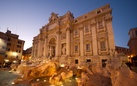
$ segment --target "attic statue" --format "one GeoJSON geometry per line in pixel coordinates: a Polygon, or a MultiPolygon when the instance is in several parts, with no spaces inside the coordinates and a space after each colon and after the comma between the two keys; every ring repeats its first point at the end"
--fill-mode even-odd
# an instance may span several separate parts
{"type": "Polygon", "coordinates": [[[52,11],[51,16],[49,19],[49,22],[52,23],[57,20],[58,16],[58,14],[57,14],[53,12],[52,11]]]}

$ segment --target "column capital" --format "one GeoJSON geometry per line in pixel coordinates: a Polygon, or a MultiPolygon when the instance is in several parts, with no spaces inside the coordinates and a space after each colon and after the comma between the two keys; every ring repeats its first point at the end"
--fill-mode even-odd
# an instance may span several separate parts
{"type": "Polygon", "coordinates": [[[91,22],[91,26],[94,26],[96,23],[95,19],[92,19],[91,22]]]}
{"type": "Polygon", "coordinates": [[[46,35],[43,37],[47,39],[48,37],[48,35],[46,35]]]}
{"type": "Polygon", "coordinates": [[[84,25],[83,24],[79,25],[78,29],[79,28],[80,29],[84,28],[84,25]]]}
{"type": "Polygon", "coordinates": [[[70,31],[70,28],[66,28],[66,31],[70,31]]]}
{"type": "Polygon", "coordinates": [[[79,30],[83,30],[84,28],[85,27],[80,27],[79,30]]]}
{"type": "Polygon", "coordinates": [[[112,15],[111,14],[107,14],[106,16],[105,14],[105,21],[106,21],[109,22],[107,21],[112,21],[112,15]]]}

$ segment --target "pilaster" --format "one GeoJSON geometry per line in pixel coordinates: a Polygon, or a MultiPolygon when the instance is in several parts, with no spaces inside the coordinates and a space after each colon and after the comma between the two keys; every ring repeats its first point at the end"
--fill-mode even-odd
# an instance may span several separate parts
{"type": "Polygon", "coordinates": [[[92,28],[92,38],[93,42],[92,40],[93,44],[92,42],[93,46],[92,44],[93,48],[93,55],[98,55],[97,43],[97,39],[96,30],[95,23],[93,21],[91,26],[92,28]]]}
{"type": "Polygon", "coordinates": [[[57,31],[56,34],[57,39],[56,44],[56,57],[58,57],[59,56],[61,51],[60,46],[60,31],[57,31]]]}
{"type": "Polygon", "coordinates": [[[47,51],[48,53],[47,44],[47,36],[45,36],[44,45],[44,52],[43,53],[44,57],[47,57],[47,51]]]}
{"type": "Polygon", "coordinates": [[[84,56],[84,49],[83,36],[83,31],[85,30],[82,30],[86,27],[82,28],[84,27],[80,27],[80,55],[83,56],[84,56]]]}

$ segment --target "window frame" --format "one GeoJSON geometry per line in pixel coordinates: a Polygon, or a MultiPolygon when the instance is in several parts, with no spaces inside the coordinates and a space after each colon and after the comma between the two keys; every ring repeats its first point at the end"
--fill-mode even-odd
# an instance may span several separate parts
{"type": "Polygon", "coordinates": [[[106,49],[106,42],[105,41],[101,41],[100,44],[100,49],[101,51],[105,51],[106,49]]]}
{"type": "Polygon", "coordinates": [[[90,43],[86,43],[88,44],[85,44],[86,52],[90,52],[90,43]]]}
{"type": "Polygon", "coordinates": [[[78,45],[75,45],[74,49],[75,53],[78,53],[78,45]]]}

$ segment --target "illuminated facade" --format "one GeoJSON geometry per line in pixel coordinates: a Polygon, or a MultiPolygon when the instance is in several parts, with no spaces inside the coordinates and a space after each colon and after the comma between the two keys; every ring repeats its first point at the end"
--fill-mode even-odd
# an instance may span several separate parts
{"type": "Polygon", "coordinates": [[[18,39],[19,35],[13,34],[12,35],[11,31],[7,30],[7,32],[2,34],[4,35],[3,36],[7,37],[6,38],[6,43],[7,41],[6,45],[6,49],[4,59],[8,59],[12,61],[12,60],[16,59],[14,60],[20,60],[22,56],[23,49],[25,41],[18,39]]]}
{"type": "Polygon", "coordinates": [[[31,57],[32,47],[28,48],[27,49],[23,51],[22,60],[29,61],[27,60],[31,59],[31,57]]]}
{"type": "Polygon", "coordinates": [[[71,12],[67,12],[66,14],[62,16],[58,16],[58,14],[54,13],[52,13],[50,18],[49,19],[49,23],[44,26],[40,29],[40,33],[35,37],[34,37],[33,41],[32,54],[32,58],[48,58],[53,59],[51,58],[60,59],[58,60],[62,63],[64,63],[66,62],[70,64],[72,63],[79,64],[87,62],[97,63],[101,64],[104,60],[105,62],[109,56],[114,56],[115,50],[114,36],[113,32],[112,23],[112,16],[111,14],[112,10],[109,5],[105,5],[105,6],[99,8],[95,10],[85,14],[76,18],[75,19],[73,15],[71,12]]]}
{"type": "Polygon", "coordinates": [[[4,33],[0,32],[0,61],[2,64],[4,60],[3,60],[5,56],[7,43],[7,37],[4,33]]]}

